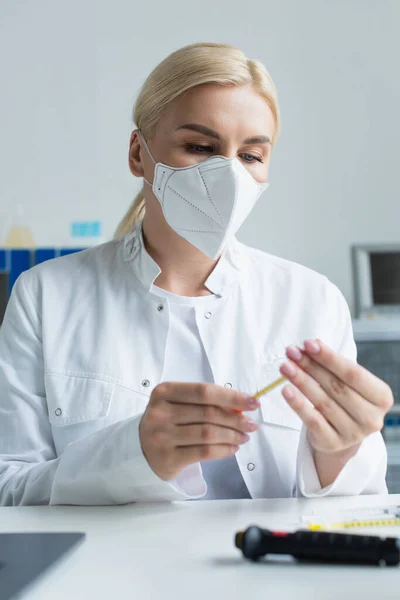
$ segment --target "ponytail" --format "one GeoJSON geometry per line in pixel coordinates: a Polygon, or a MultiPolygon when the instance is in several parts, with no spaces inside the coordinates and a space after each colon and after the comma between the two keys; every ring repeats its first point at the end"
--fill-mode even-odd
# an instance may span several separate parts
{"type": "Polygon", "coordinates": [[[143,219],[145,212],[145,201],[143,192],[143,188],[138,194],[125,215],[119,224],[115,233],[114,238],[120,238],[129,233],[136,223],[143,219]]]}

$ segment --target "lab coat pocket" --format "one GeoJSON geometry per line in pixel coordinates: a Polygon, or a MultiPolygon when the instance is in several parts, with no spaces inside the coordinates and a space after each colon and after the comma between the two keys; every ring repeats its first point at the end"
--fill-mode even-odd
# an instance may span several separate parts
{"type": "MultiPolygon", "coordinates": [[[[260,398],[262,421],[268,424],[292,429],[300,431],[302,427],[302,421],[300,418],[287,403],[282,394],[282,388],[289,382],[285,381],[283,383],[260,398]]],[[[279,369],[283,362],[287,359],[284,355],[269,359],[263,362],[257,376],[257,389],[260,389],[273,382],[277,379],[282,376],[279,369]]]]}
{"type": "Polygon", "coordinates": [[[51,372],[46,372],[45,377],[46,394],[50,423],[54,426],[65,426],[103,418],[108,416],[114,383],[112,382],[88,376],[75,376],[51,372]]]}
{"type": "Polygon", "coordinates": [[[148,394],[141,393],[133,389],[119,384],[115,384],[111,396],[111,412],[113,417],[119,420],[122,419],[140,414],[144,412],[149,401],[150,395],[148,394]]]}

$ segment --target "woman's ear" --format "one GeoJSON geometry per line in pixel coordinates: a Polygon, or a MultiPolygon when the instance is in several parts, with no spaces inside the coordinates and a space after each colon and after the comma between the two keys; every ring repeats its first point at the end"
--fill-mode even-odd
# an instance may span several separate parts
{"type": "Polygon", "coordinates": [[[132,174],[137,177],[143,177],[144,175],[143,164],[141,159],[140,150],[140,140],[138,130],[134,130],[131,134],[129,148],[129,155],[128,159],[129,163],[129,167],[132,174]]]}

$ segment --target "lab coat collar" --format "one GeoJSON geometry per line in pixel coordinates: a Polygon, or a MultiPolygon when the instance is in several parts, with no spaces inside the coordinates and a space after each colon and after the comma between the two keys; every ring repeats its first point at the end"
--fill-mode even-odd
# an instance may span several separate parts
{"type": "MultiPolygon", "coordinates": [[[[146,289],[150,291],[152,285],[162,271],[158,265],[148,253],[144,245],[142,227],[142,221],[139,221],[127,235],[123,239],[123,253],[124,259],[131,267],[133,271],[146,289]]],[[[219,260],[214,269],[206,281],[205,286],[214,294],[221,296],[225,296],[237,281],[240,269],[240,251],[239,244],[235,238],[233,238],[223,252],[219,260]]]]}

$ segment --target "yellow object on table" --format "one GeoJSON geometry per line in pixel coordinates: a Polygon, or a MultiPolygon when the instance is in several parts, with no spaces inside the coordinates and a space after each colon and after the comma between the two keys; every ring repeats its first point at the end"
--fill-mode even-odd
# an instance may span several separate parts
{"type": "Polygon", "coordinates": [[[345,522],[325,523],[318,524],[314,523],[309,523],[308,527],[312,531],[322,530],[337,529],[342,529],[362,527],[387,526],[400,525],[400,518],[389,518],[387,519],[379,519],[363,520],[357,521],[357,520],[345,522]]]}

